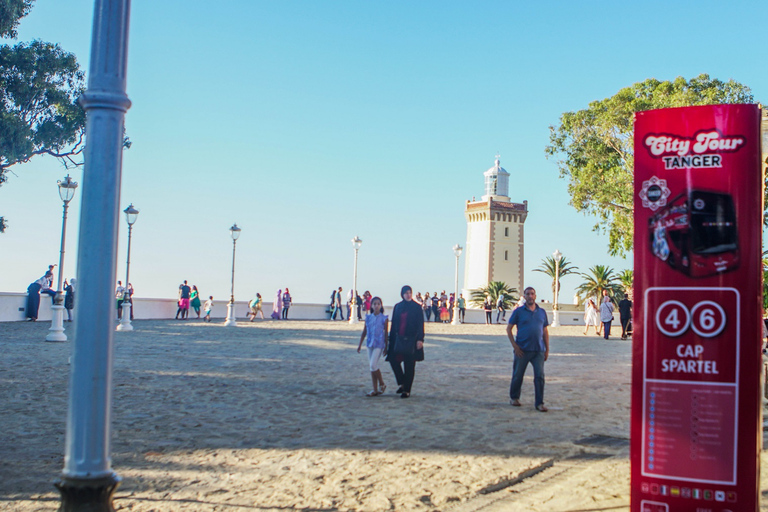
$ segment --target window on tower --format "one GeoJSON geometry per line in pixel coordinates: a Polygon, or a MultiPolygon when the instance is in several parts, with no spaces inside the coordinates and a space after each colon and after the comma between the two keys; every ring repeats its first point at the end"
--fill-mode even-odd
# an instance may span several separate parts
{"type": "Polygon", "coordinates": [[[504,257],[505,261],[508,261],[508,252],[509,251],[505,250],[504,257]]]}
{"type": "Polygon", "coordinates": [[[505,227],[505,237],[508,237],[509,235],[509,228],[507,227],[505,227]]]}

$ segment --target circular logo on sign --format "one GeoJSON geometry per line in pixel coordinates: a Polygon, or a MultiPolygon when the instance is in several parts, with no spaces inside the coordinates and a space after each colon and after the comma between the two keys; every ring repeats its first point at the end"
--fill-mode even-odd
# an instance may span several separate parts
{"type": "Polygon", "coordinates": [[[705,207],[705,203],[703,199],[699,198],[695,200],[693,204],[696,209],[699,210],[703,209],[705,207]]]}
{"type": "Polygon", "coordinates": [[[668,187],[665,179],[660,179],[655,176],[648,180],[643,182],[641,189],[639,192],[639,196],[642,201],[642,206],[650,209],[655,212],[658,208],[663,207],[667,204],[667,199],[671,193],[668,187]]]}
{"type": "Polygon", "coordinates": [[[646,193],[647,199],[650,201],[656,202],[661,198],[662,194],[662,188],[657,185],[653,185],[648,188],[646,193]]]}

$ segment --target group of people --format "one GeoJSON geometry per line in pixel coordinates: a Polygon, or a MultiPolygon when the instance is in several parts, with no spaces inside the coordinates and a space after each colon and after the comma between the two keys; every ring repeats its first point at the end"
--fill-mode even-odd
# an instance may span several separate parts
{"type": "Polygon", "coordinates": [[[127,283],[127,288],[123,286],[121,281],[118,281],[116,286],[115,295],[117,307],[117,318],[118,320],[122,319],[122,307],[124,303],[130,304],[130,320],[134,320],[132,297],[134,293],[134,289],[131,283],[127,283]]]}
{"type": "MultiPolygon", "coordinates": [[[[584,316],[585,326],[584,335],[586,335],[590,327],[594,327],[596,335],[601,335],[607,340],[610,335],[612,322],[614,321],[614,314],[616,307],[609,295],[608,290],[603,290],[599,308],[591,296],[585,303],[585,311],[584,316]]],[[[626,340],[631,333],[631,313],[633,305],[630,291],[619,301],[618,306],[620,318],[620,323],[622,330],[621,339],[626,340]]]]}
{"type": "Polygon", "coordinates": [[[421,305],[414,301],[411,286],[403,286],[400,293],[402,301],[396,304],[392,312],[391,328],[389,318],[384,312],[383,303],[379,297],[370,297],[364,326],[357,352],[361,351],[363,341],[366,344],[373,388],[366,396],[372,397],[380,395],[385,392],[387,387],[383,379],[379,366],[382,355],[391,365],[398,388],[396,392],[402,398],[409,398],[415,376],[415,362],[424,360],[424,324],[425,320],[421,305]]]}
{"type": "Polygon", "coordinates": [[[446,294],[444,289],[439,295],[435,291],[431,297],[428,291],[423,294],[417,292],[414,301],[421,306],[426,321],[429,322],[431,317],[433,322],[449,323],[453,321],[454,312],[454,308],[458,307],[459,322],[464,323],[466,308],[466,302],[461,293],[457,301],[454,293],[446,294]]]}
{"type": "MultiPolygon", "coordinates": [[[[289,311],[292,304],[292,297],[288,288],[278,290],[273,304],[273,311],[270,318],[277,320],[288,320],[289,311]]],[[[261,295],[257,293],[256,299],[251,301],[251,312],[249,315],[252,321],[254,320],[257,311],[261,313],[262,320],[264,317],[261,305],[261,295]],[[254,302],[258,298],[258,302],[254,303],[254,302]],[[254,309],[254,304],[256,305],[256,309],[254,309]]]]}
{"type": "MultiPolygon", "coordinates": [[[[499,321],[506,321],[506,304],[505,302],[506,298],[504,294],[500,292],[495,302],[490,295],[486,295],[485,301],[482,303],[486,318],[486,325],[489,325],[493,323],[492,318],[492,313],[495,308],[497,312],[496,319],[497,324],[502,323],[499,321]]],[[[516,307],[521,307],[524,303],[524,297],[520,297],[516,307]]]]}
{"type": "Polygon", "coordinates": [[[364,291],[362,298],[357,291],[349,290],[346,295],[346,301],[344,298],[343,289],[340,285],[337,289],[332,290],[328,312],[330,316],[330,320],[337,320],[337,314],[340,320],[344,320],[344,308],[347,312],[347,319],[351,318],[355,313],[359,321],[363,321],[363,311],[370,311],[372,303],[373,295],[368,291],[364,291]]]}
{"type": "MultiPolygon", "coordinates": [[[[51,297],[52,304],[54,304],[57,293],[53,288],[53,272],[56,266],[55,264],[49,266],[43,276],[30,284],[27,289],[27,300],[25,310],[25,315],[28,321],[37,321],[39,313],[40,299],[41,294],[45,294],[51,297]]],[[[67,322],[71,322],[74,305],[76,278],[72,278],[63,280],[64,303],[64,307],[67,313],[67,322]]]]}
{"type": "MultiPolygon", "coordinates": [[[[386,315],[380,297],[372,297],[357,350],[360,354],[364,342],[368,352],[368,361],[373,389],[365,396],[373,397],[383,394],[387,388],[380,369],[380,361],[383,356],[390,364],[398,387],[396,392],[402,398],[410,398],[415,375],[416,362],[424,361],[424,329],[426,317],[423,311],[423,303],[418,303],[413,296],[412,288],[406,285],[401,288],[401,301],[394,306],[391,317],[386,315]]],[[[513,369],[509,393],[511,406],[521,407],[520,399],[524,375],[529,363],[534,367],[534,407],[541,412],[547,412],[548,408],[544,404],[544,362],[548,359],[549,351],[548,319],[545,311],[536,304],[536,291],[529,287],[524,290],[522,304],[514,309],[510,316],[506,332],[514,352],[513,369]]]]}
{"type": "MultiPolygon", "coordinates": [[[[187,279],[179,285],[178,296],[178,308],[174,319],[188,320],[190,308],[194,309],[198,319],[201,319],[201,306],[204,313],[203,320],[209,322],[211,321],[210,315],[213,307],[213,296],[209,296],[209,299],[203,304],[201,300],[200,293],[196,285],[189,286],[187,279]]],[[[133,312],[131,303],[131,320],[133,320],[133,312]]],[[[118,311],[120,311],[120,304],[118,304],[118,311]]],[[[130,284],[129,285],[132,295],[132,288],[130,284]]]]}

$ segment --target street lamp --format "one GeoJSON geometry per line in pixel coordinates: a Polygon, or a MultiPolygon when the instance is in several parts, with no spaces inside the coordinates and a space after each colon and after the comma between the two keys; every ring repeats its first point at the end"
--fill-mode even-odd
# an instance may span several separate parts
{"type": "Polygon", "coordinates": [[[351,305],[349,315],[349,324],[358,324],[357,311],[356,309],[357,305],[356,299],[357,295],[357,272],[358,252],[363,241],[356,235],[351,241],[355,252],[354,263],[353,281],[351,305]]]}
{"type": "Polygon", "coordinates": [[[63,214],[59,264],[58,266],[59,270],[57,290],[52,308],[52,321],[51,326],[45,340],[51,342],[67,341],[67,337],[64,333],[63,321],[64,311],[63,301],[64,299],[62,288],[63,280],[63,270],[65,247],[67,214],[69,202],[73,199],[76,190],[78,186],[77,182],[73,181],[68,174],[63,180],[58,181],[58,186],[60,198],[63,202],[63,214]]]}
{"type": "Polygon", "coordinates": [[[231,294],[230,301],[227,307],[227,318],[224,325],[227,326],[236,326],[234,299],[234,286],[235,264],[235,260],[236,242],[241,233],[241,229],[235,224],[230,228],[230,232],[233,242],[232,274],[231,279],[231,294]]]}
{"type": "Polygon", "coordinates": [[[453,251],[456,257],[455,272],[455,292],[454,297],[453,318],[452,325],[459,325],[459,308],[458,304],[459,294],[458,278],[459,268],[459,259],[464,249],[459,245],[457,244],[453,247],[453,251]]]}
{"type": "Polygon", "coordinates": [[[553,318],[552,327],[560,327],[559,318],[559,308],[558,304],[559,286],[559,266],[563,255],[558,249],[553,253],[553,257],[555,264],[555,284],[553,306],[553,318]]]}
{"type": "Polygon", "coordinates": [[[129,279],[130,261],[131,245],[132,225],[136,222],[139,211],[133,207],[132,202],[123,212],[125,213],[128,226],[128,243],[127,252],[126,275],[125,287],[122,305],[121,321],[117,327],[117,331],[133,331],[130,316],[130,310],[132,306],[132,298],[129,292],[129,279]]]}

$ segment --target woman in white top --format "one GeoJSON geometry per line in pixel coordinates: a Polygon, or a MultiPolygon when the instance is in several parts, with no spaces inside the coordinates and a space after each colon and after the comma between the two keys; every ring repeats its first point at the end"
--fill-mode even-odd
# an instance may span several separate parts
{"type": "Polygon", "coordinates": [[[599,334],[598,327],[600,323],[598,317],[598,310],[596,305],[593,299],[589,298],[585,304],[585,312],[584,316],[585,326],[584,335],[586,335],[590,326],[594,326],[595,334],[599,334]]]}
{"type": "Polygon", "coordinates": [[[609,296],[605,295],[601,304],[600,309],[600,319],[603,324],[604,328],[604,339],[609,339],[611,324],[613,317],[614,305],[613,305],[609,296]]]}

